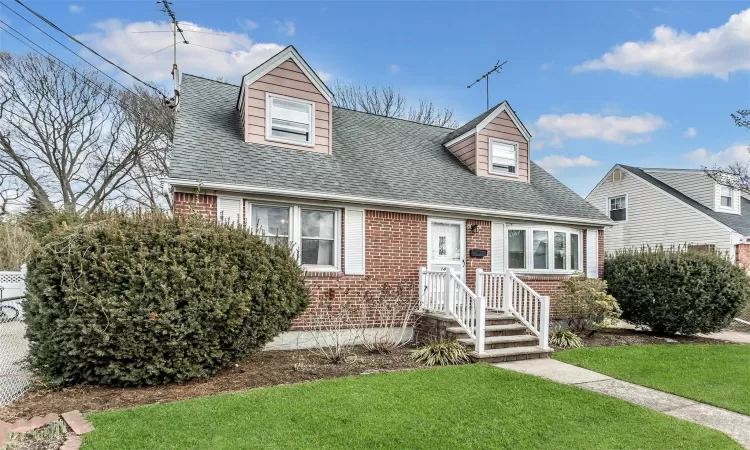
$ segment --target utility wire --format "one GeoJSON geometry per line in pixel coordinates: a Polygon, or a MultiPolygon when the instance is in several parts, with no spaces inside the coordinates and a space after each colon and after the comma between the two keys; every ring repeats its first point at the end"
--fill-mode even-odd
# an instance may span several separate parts
{"type": "Polygon", "coordinates": [[[82,79],[98,89],[103,93],[109,95],[102,86],[99,85],[89,79],[69,65],[30,39],[1,19],[0,18],[0,23],[9,29],[0,28],[0,30],[5,31],[10,36],[14,38],[38,54],[44,56],[39,50],[43,51],[44,52],[60,64],[66,67],[70,70],[79,75],[82,79]],[[40,50],[35,49],[32,45],[39,49],[40,50]]]}
{"type": "MultiPolygon", "coordinates": [[[[219,33],[202,31],[186,29],[184,31],[193,33],[197,33],[214,35],[225,36],[229,36],[229,34],[223,33],[219,33]]],[[[139,34],[140,33],[171,33],[174,31],[168,30],[151,30],[147,31],[129,31],[129,33],[139,34]]]]}
{"type": "Polygon", "coordinates": [[[111,65],[115,67],[142,84],[152,89],[166,99],[166,96],[155,86],[142,80],[115,63],[106,58],[73,36],[63,30],[58,26],[45,17],[35,11],[19,0],[14,1],[19,4],[53,28],[62,33],[72,40],[85,48],[111,65]]]}
{"type": "MultiPolygon", "coordinates": [[[[0,30],[4,31],[9,35],[33,51],[41,56],[45,56],[39,51],[40,50],[45,53],[51,58],[55,60],[58,65],[60,65],[63,70],[67,67],[69,72],[80,77],[91,86],[96,88],[105,95],[110,96],[112,93],[107,92],[103,85],[98,84],[45,49],[1,19],[0,20],[0,24],[1,24],[10,29],[10,30],[0,27],[0,30]],[[33,48],[38,47],[39,50],[33,48]]],[[[154,111],[160,114],[165,111],[150,103],[147,103],[148,106],[154,108],[154,111]]],[[[126,87],[122,86],[125,90],[135,97],[139,97],[139,95],[126,87]]]]}
{"type": "MultiPolygon", "coordinates": [[[[128,88],[116,80],[108,74],[97,67],[68,47],[39,27],[11,8],[4,2],[0,2],[4,6],[19,17],[31,25],[35,28],[43,33],[51,39],[83,61],[96,70],[101,73],[108,78],[118,85],[132,93],[128,88]]],[[[20,34],[16,29],[15,31],[20,34]]]]}

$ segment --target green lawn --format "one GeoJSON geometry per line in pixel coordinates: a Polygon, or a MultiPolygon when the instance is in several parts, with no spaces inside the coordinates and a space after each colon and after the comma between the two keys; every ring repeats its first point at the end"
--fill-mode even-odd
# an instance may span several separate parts
{"type": "Polygon", "coordinates": [[[599,394],[483,365],[464,366],[351,377],[279,387],[258,389],[238,393],[87,415],[96,429],[84,437],[84,449],[186,449],[264,448],[283,449],[421,448],[596,449],[708,449],[741,448],[734,441],[721,433],[599,394]]]}
{"type": "Polygon", "coordinates": [[[750,415],[750,345],[646,345],[642,346],[630,346],[587,348],[563,351],[553,354],[555,359],[596,371],[619,379],[750,415]]]}

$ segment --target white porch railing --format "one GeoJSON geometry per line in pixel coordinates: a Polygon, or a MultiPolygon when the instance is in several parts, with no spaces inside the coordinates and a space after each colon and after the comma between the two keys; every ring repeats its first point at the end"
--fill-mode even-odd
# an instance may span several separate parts
{"type": "Polygon", "coordinates": [[[490,309],[503,311],[514,316],[534,334],[539,337],[539,345],[543,348],[548,348],[549,332],[549,322],[550,298],[539,294],[522,281],[510,270],[503,272],[485,272],[481,269],[477,269],[477,294],[486,297],[487,308],[490,309]]]}
{"type": "Polygon", "coordinates": [[[455,273],[452,268],[447,271],[430,271],[421,267],[420,272],[420,305],[423,310],[445,313],[453,317],[465,331],[467,335],[475,341],[475,350],[479,353],[484,353],[486,301],[483,296],[475,294],[455,273]]]}

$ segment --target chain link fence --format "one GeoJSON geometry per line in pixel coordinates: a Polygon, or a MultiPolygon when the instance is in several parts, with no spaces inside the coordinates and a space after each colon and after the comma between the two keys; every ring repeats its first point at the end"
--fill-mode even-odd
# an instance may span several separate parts
{"type": "Polygon", "coordinates": [[[750,332],[750,301],[748,303],[742,312],[738,315],[737,319],[730,324],[729,328],[736,331],[743,331],[750,332]]]}
{"type": "Polygon", "coordinates": [[[30,375],[24,370],[23,363],[28,351],[28,343],[25,337],[25,326],[21,301],[25,288],[25,270],[18,272],[0,272],[0,407],[7,405],[27,391],[30,385],[30,375]]]}

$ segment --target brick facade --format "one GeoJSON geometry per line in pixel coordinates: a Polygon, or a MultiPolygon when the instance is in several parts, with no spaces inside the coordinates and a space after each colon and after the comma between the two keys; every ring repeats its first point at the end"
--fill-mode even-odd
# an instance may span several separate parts
{"type": "Polygon", "coordinates": [[[750,244],[746,243],[747,244],[736,244],[736,264],[741,267],[745,268],[746,270],[750,271],[750,244]]]}
{"type": "MultiPolygon", "coordinates": [[[[342,307],[356,310],[365,306],[368,313],[364,319],[371,325],[380,325],[383,321],[381,316],[372,305],[385,282],[393,287],[400,286],[405,288],[401,300],[392,296],[383,304],[387,308],[402,308],[410,302],[416,302],[419,282],[419,267],[427,267],[427,215],[371,210],[365,210],[365,261],[366,275],[344,275],[344,225],[341,238],[342,272],[332,273],[328,272],[308,273],[305,280],[311,291],[310,305],[303,315],[293,322],[292,330],[311,329],[337,315],[342,307]]],[[[468,219],[466,223],[466,285],[474,291],[476,285],[476,269],[491,271],[491,221],[468,219]],[[488,251],[487,257],[471,257],[470,252],[471,248],[484,249],[488,251]],[[475,232],[471,229],[476,224],[475,232]]],[[[175,193],[174,214],[179,215],[196,213],[216,221],[216,196],[175,193]]],[[[551,318],[559,317],[564,308],[553,301],[563,281],[570,277],[555,275],[519,275],[529,286],[541,294],[550,296],[552,305],[551,318]]],[[[603,231],[599,231],[599,273],[603,275],[604,243],[603,231]]],[[[586,233],[583,232],[583,243],[582,268],[586,268],[586,233]]]]}
{"type": "Polygon", "coordinates": [[[201,194],[198,195],[190,193],[174,192],[173,210],[175,215],[184,216],[191,214],[198,214],[210,220],[216,220],[217,208],[217,196],[201,194]]]}

